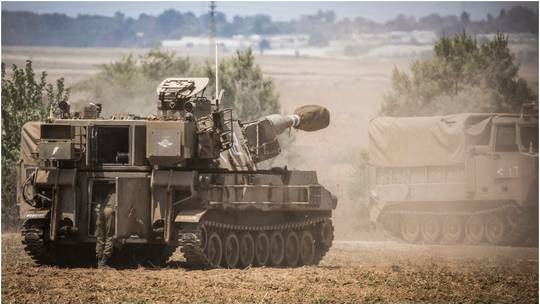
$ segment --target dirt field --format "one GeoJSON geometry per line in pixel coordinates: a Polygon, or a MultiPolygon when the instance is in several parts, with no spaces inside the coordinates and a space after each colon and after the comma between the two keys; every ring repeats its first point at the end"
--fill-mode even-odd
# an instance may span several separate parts
{"type": "Polygon", "coordinates": [[[181,267],[181,256],[175,254],[167,267],[162,269],[100,270],[88,268],[66,269],[51,267],[35,267],[23,251],[18,234],[2,234],[2,303],[229,303],[359,303],[388,302],[517,303],[538,303],[538,248],[416,246],[390,242],[338,242],[318,267],[304,267],[295,269],[257,268],[242,270],[186,270],[181,267]]]}

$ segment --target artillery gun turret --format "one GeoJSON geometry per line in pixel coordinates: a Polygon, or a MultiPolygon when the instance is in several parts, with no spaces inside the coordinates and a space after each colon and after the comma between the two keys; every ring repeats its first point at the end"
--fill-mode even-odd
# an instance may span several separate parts
{"type": "Polygon", "coordinates": [[[168,78],[157,87],[157,112],[155,116],[115,115],[109,118],[101,117],[101,105],[89,105],[82,113],[70,112],[70,105],[63,105],[60,117],[26,124],[22,130],[19,202],[25,219],[22,231],[24,248],[38,264],[62,264],[92,257],[92,247],[95,241],[95,206],[108,194],[116,196],[115,258],[118,263],[164,263],[179,245],[189,265],[208,267],[245,267],[251,265],[298,266],[318,263],[333,242],[331,215],[337,204],[336,197],[318,183],[316,173],[312,171],[260,170],[256,164],[281,153],[277,136],[290,128],[314,132],[329,125],[329,110],[318,106],[303,106],[290,115],[270,115],[253,122],[234,121],[231,109],[220,109],[219,98],[212,100],[204,96],[208,78],[168,78]]]}

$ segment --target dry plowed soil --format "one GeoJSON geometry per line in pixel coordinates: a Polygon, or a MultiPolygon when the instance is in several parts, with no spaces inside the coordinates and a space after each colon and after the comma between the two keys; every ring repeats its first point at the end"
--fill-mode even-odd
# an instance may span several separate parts
{"type": "Polygon", "coordinates": [[[182,268],[182,258],[180,254],[175,254],[166,268],[156,269],[101,270],[90,268],[78,268],[36,267],[24,253],[18,234],[2,234],[2,303],[360,303],[390,302],[463,303],[538,303],[538,248],[528,248],[407,245],[392,241],[378,242],[337,242],[319,266],[303,267],[294,269],[276,268],[252,268],[241,270],[216,269],[212,270],[190,270],[182,268]]]}

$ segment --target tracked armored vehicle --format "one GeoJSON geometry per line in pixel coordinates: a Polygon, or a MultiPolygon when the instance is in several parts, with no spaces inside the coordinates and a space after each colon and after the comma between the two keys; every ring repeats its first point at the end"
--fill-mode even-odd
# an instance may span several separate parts
{"type": "Polygon", "coordinates": [[[512,245],[537,244],[538,236],[538,107],[536,103],[523,106],[522,114],[465,114],[431,117],[405,117],[401,118],[383,117],[373,119],[369,124],[370,154],[369,185],[370,191],[370,218],[375,223],[379,223],[392,234],[410,243],[442,243],[449,244],[462,243],[473,244],[486,243],[496,245],[512,245]]]}
{"type": "Polygon", "coordinates": [[[135,263],[163,264],[179,246],[189,267],[301,266],[317,264],[332,245],[333,238],[332,213],[337,203],[336,197],[318,183],[316,173],[312,171],[291,171],[286,168],[258,169],[257,164],[281,153],[277,135],[290,128],[314,132],[329,125],[329,111],[319,106],[303,106],[290,116],[275,114],[248,123],[233,120],[231,109],[220,109],[218,98],[211,100],[204,96],[208,78],[170,78],[163,81],[157,89],[157,116],[139,117],[132,115],[114,115],[109,118],[101,118],[101,104],[90,104],[81,112],[70,112],[69,104],[60,104],[61,114],[44,122],[29,122],[22,129],[21,160],[18,184],[18,198],[24,219],[22,230],[22,241],[26,251],[36,263],[53,265],[85,263],[94,260],[96,204],[111,191],[116,196],[114,245],[113,260],[119,265],[135,263]]]}

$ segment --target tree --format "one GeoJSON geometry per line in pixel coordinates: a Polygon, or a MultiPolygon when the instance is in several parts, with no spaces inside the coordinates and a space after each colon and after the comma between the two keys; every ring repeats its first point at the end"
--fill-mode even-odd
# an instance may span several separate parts
{"type": "Polygon", "coordinates": [[[174,52],[170,52],[158,50],[151,50],[145,55],[141,57],[142,67],[142,73],[148,78],[161,81],[165,78],[180,75],[185,75],[190,70],[191,64],[189,57],[181,58],[176,58],[174,52]]]}
{"type": "Polygon", "coordinates": [[[271,45],[269,41],[266,39],[262,39],[258,44],[260,52],[262,55],[264,52],[264,50],[271,49],[271,45]]]}
{"type": "Polygon", "coordinates": [[[465,26],[469,25],[471,21],[470,18],[470,14],[466,12],[463,12],[460,17],[461,23],[465,26]]]}
{"type": "Polygon", "coordinates": [[[462,112],[519,112],[522,104],[530,102],[538,98],[525,81],[518,76],[519,66],[515,61],[508,47],[508,38],[502,34],[498,34],[492,39],[480,44],[465,32],[451,38],[442,37],[434,44],[434,58],[426,60],[416,60],[411,65],[409,74],[395,69],[392,78],[392,90],[385,96],[381,109],[381,114],[395,116],[438,115],[462,112]]]}
{"type": "Polygon", "coordinates": [[[2,150],[2,157],[1,161],[2,167],[2,211],[4,216],[7,207],[15,206],[16,188],[16,168],[18,167],[21,136],[21,130],[24,124],[29,121],[39,121],[43,120],[48,116],[50,111],[54,112],[57,105],[60,101],[66,101],[69,97],[69,89],[65,89],[63,77],[57,80],[56,85],[48,84],[46,79],[47,73],[43,72],[37,78],[33,70],[32,63],[29,59],[23,69],[14,64],[8,76],[4,62],[1,67],[2,105],[2,142],[1,146],[2,150]]]}
{"type": "MultiPolygon", "coordinates": [[[[222,61],[219,66],[219,87],[225,90],[224,95],[221,101],[224,107],[233,108],[236,118],[246,121],[254,120],[266,115],[280,112],[279,98],[275,91],[272,79],[263,77],[261,69],[255,62],[255,58],[251,49],[247,49],[243,51],[237,51],[233,58],[222,61]]],[[[205,75],[210,78],[209,92],[213,92],[215,87],[214,79],[215,74],[213,65],[207,63],[205,75]]]]}
{"type": "Polygon", "coordinates": [[[400,14],[395,18],[386,22],[386,27],[391,30],[407,31],[411,31],[415,29],[417,25],[416,18],[411,16],[407,16],[403,14],[400,14]]]}
{"type": "Polygon", "coordinates": [[[329,44],[329,39],[327,35],[321,32],[315,32],[310,35],[308,43],[311,46],[321,47],[328,46],[329,44]]]}

